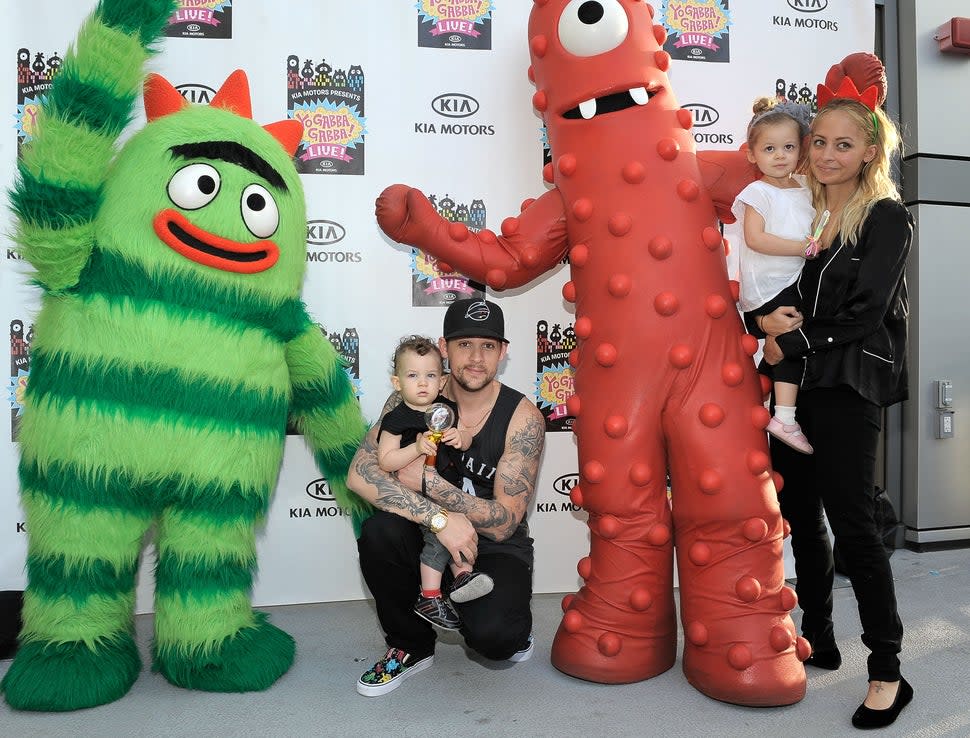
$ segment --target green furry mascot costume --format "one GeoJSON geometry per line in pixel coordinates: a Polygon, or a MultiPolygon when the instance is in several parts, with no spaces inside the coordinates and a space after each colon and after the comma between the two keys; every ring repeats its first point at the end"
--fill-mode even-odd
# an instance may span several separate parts
{"type": "Polygon", "coordinates": [[[264,690],[288,670],[294,657],[294,641],[249,605],[255,558],[255,525],[265,513],[277,478],[288,419],[304,434],[338,501],[359,525],[369,508],[345,488],[346,471],[366,428],[349,380],[332,346],[308,316],[299,296],[305,265],[305,205],[301,183],[291,158],[303,134],[299,122],[288,120],[261,127],[251,120],[248,85],[242,72],[233,73],[209,106],[188,105],[169,83],[156,76],[144,77],[143,66],[174,8],[172,0],[102,0],[67,55],[39,119],[37,137],[24,151],[13,198],[19,247],[44,291],[20,436],[20,481],[29,534],[26,589],[20,651],[0,686],[12,708],[31,710],[71,710],[110,702],[127,693],[142,667],[133,634],[134,580],[144,536],[154,526],[157,550],[153,664],[175,686],[214,691],[264,690]],[[143,80],[148,124],[115,153],[115,142],[128,121],[143,80]]]}

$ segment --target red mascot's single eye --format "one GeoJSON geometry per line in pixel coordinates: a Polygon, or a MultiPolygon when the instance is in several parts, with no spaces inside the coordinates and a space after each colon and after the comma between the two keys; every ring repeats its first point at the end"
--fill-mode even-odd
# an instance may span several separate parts
{"type": "Polygon", "coordinates": [[[617,47],[626,39],[629,29],[629,20],[619,0],[571,0],[564,9],[559,20],[558,32],[560,42],[567,51],[577,56],[585,57],[594,56],[611,50],[617,47]]]}

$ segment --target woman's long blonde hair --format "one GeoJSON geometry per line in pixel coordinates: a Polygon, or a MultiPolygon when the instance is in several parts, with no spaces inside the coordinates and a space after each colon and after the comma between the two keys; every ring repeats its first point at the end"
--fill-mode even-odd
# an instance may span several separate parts
{"type": "MultiPolygon", "coordinates": [[[[900,199],[898,189],[890,174],[892,159],[900,144],[900,139],[896,127],[880,107],[873,112],[860,102],[844,98],[836,98],[827,104],[818,112],[811,126],[813,134],[819,121],[832,111],[841,111],[850,117],[864,134],[866,146],[876,145],[876,156],[862,167],[857,188],[843,207],[838,234],[843,243],[854,243],[860,234],[862,226],[874,204],[884,198],[900,199]]],[[[824,185],[818,182],[808,166],[807,182],[817,208],[824,201],[824,185]]]]}

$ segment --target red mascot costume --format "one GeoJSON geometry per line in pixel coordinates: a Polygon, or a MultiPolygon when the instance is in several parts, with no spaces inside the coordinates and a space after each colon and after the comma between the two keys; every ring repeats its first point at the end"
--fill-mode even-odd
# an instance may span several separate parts
{"type": "Polygon", "coordinates": [[[742,705],[767,706],[797,703],[805,694],[806,679],[802,662],[811,651],[788,617],[797,600],[784,581],[782,547],[785,525],[780,515],[764,430],[769,419],[753,360],[758,341],[744,333],[726,274],[724,245],[717,224],[718,214],[728,221],[733,196],[755,176],[740,152],[695,152],[691,113],[680,108],[668,81],[664,27],[653,24],[653,7],[639,0],[535,0],[529,23],[534,105],[546,124],[554,161],[544,174],[556,187],[523,205],[521,215],[504,220],[500,235],[444,221],[419,191],[400,184],[387,188],[377,202],[378,223],[393,240],[419,247],[461,273],[499,290],[522,285],[558,265],[568,252],[572,275],[562,294],[576,306],[575,394],[568,403],[578,440],[580,482],[570,496],[589,513],[591,552],[578,565],[585,586],[564,600],[565,613],[552,649],[552,664],[565,673],[596,682],[619,683],[648,679],[669,669],[675,663],[677,634],[672,563],[676,540],[682,618],[685,631],[684,672],[692,685],[713,698],[742,705]],[[672,480],[672,505],[666,491],[666,470],[672,480]]]}

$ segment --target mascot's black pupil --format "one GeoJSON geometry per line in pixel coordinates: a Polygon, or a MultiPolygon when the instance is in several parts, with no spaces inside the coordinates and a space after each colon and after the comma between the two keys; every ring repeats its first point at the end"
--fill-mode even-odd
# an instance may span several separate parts
{"type": "Polygon", "coordinates": [[[260,194],[250,194],[247,198],[246,202],[250,210],[255,211],[261,211],[265,206],[265,200],[260,194]]]}
{"type": "Polygon", "coordinates": [[[604,14],[604,10],[600,2],[591,1],[582,3],[579,9],[578,14],[579,20],[585,24],[591,25],[600,21],[604,14]]]}
{"type": "Polygon", "coordinates": [[[198,186],[200,191],[204,194],[208,195],[213,193],[216,188],[216,184],[213,178],[208,175],[204,175],[198,178],[198,186]]]}

